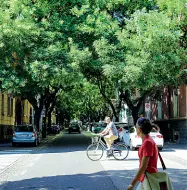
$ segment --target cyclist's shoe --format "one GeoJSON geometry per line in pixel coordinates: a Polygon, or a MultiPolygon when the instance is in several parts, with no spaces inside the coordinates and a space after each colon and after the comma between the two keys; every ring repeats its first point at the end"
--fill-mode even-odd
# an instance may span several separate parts
{"type": "Polygon", "coordinates": [[[112,150],[107,150],[106,155],[107,159],[108,158],[113,155],[112,152],[112,150]]]}

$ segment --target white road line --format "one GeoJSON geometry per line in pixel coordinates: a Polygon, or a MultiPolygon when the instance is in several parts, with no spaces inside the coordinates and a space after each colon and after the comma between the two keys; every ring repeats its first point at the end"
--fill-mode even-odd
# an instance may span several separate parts
{"type": "Polygon", "coordinates": [[[23,170],[20,174],[20,175],[24,175],[27,171],[28,170],[23,170]]]}
{"type": "Polygon", "coordinates": [[[35,164],[33,163],[29,163],[31,164],[27,164],[27,167],[31,167],[35,164]]]}

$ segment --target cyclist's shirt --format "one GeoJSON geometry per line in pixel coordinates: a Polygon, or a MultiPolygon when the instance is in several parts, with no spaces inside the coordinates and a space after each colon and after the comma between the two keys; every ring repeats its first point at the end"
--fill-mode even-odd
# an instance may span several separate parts
{"type": "Polygon", "coordinates": [[[112,130],[109,130],[109,134],[112,135],[118,136],[118,132],[116,127],[113,122],[111,122],[107,125],[107,129],[111,128],[110,129],[112,130]]]}

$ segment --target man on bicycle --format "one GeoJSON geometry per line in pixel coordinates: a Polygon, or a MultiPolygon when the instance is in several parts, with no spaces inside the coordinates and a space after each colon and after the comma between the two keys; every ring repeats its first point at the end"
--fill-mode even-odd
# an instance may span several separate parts
{"type": "Polygon", "coordinates": [[[114,140],[118,139],[118,131],[114,123],[110,121],[110,117],[106,117],[105,120],[107,124],[106,128],[100,133],[98,134],[104,136],[104,139],[108,148],[107,149],[107,156],[110,156],[112,154],[111,145],[113,144],[114,140]]]}

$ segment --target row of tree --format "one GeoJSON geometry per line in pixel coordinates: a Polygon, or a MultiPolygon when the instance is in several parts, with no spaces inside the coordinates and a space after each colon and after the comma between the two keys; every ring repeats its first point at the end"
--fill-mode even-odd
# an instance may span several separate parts
{"type": "Polygon", "coordinates": [[[187,27],[186,21],[187,7],[185,0],[142,0],[138,1],[134,0],[58,0],[54,1],[50,0],[0,0],[0,74],[1,88],[10,91],[16,96],[20,96],[24,99],[28,99],[33,106],[35,113],[35,122],[38,127],[42,109],[45,107],[48,119],[55,105],[64,118],[70,118],[83,115],[92,119],[106,114],[106,111],[109,105],[114,116],[117,120],[121,109],[122,101],[126,102],[132,112],[134,121],[136,121],[139,108],[146,96],[151,96],[158,99],[162,91],[165,86],[177,86],[185,82],[185,77],[184,69],[186,65],[187,27]],[[131,99],[135,89],[139,91],[140,96],[135,99],[131,99]],[[112,99],[116,99],[116,94],[119,94],[118,103],[116,108],[112,99]]]}

